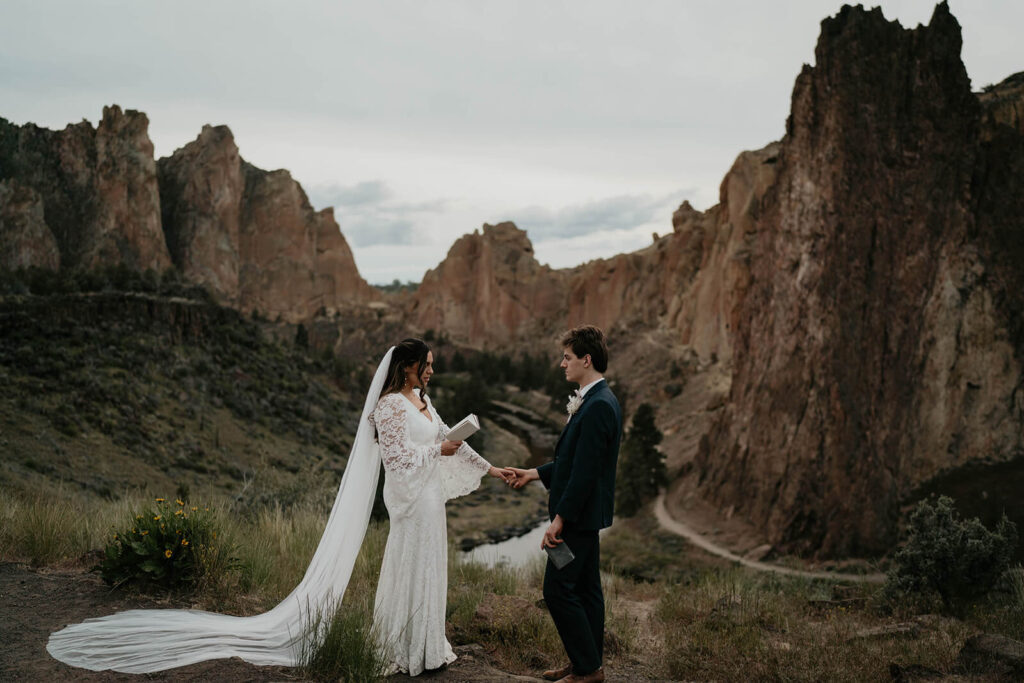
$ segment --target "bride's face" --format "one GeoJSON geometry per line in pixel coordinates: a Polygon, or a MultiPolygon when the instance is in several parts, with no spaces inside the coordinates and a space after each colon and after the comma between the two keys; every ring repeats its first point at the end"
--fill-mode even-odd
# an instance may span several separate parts
{"type": "Polygon", "coordinates": [[[434,371],[432,366],[433,360],[433,355],[431,351],[428,351],[426,362],[424,367],[417,366],[406,370],[408,384],[412,387],[421,387],[426,388],[434,371]]]}

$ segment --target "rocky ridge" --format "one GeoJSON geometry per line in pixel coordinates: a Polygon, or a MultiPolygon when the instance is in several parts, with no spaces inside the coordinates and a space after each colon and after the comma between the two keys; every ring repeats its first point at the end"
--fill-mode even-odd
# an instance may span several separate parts
{"type": "MultiPolygon", "coordinates": [[[[22,237],[14,239],[29,241],[46,226],[60,251],[60,266],[92,268],[113,263],[122,263],[134,269],[165,269],[171,262],[160,225],[158,184],[152,144],[148,136],[148,119],[143,113],[112,106],[104,108],[102,119],[95,129],[87,120],[55,132],[30,124],[18,128],[0,118],[0,183],[31,188],[42,201],[45,224],[38,222],[38,209],[30,203],[20,220],[10,214],[18,205],[4,201],[6,231],[11,231],[19,225],[22,237]]],[[[5,266],[30,264],[52,267],[53,258],[44,253],[33,256],[22,251],[22,258],[6,259],[5,266]]]]}
{"type": "Polygon", "coordinates": [[[227,126],[205,126],[197,138],[170,156],[155,162],[145,113],[106,106],[98,128],[85,121],[55,132],[32,125],[16,126],[0,118],[0,267],[91,268],[122,264],[136,270],[178,268],[189,282],[207,286],[220,302],[248,313],[256,310],[268,318],[296,322],[380,297],[357,272],[353,256],[330,208],[316,213],[299,184],[285,171],[264,171],[244,162],[227,126]]]}

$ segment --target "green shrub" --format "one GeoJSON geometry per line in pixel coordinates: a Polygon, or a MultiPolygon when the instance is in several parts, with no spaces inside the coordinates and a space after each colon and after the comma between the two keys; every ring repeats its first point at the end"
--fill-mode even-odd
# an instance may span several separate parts
{"type": "Polygon", "coordinates": [[[217,581],[228,571],[236,567],[237,562],[231,555],[232,548],[225,546],[225,538],[218,532],[214,517],[208,507],[189,505],[180,499],[170,503],[162,498],[155,498],[155,505],[137,513],[127,525],[112,535],[104,550],[104,557],[100,565],[101,576],[107,583],[116,587],[127,583],[135,583],[143,587],[154,586],[171,589],[198,589],[202,584],[217,581]]]}
{"type": "Polygon", "coordinates": [[[964,521],[956,511],[953,499],[942,495],[935,502],[921,501],[911,515],[907,543],[895,554],[893,567],[889,572],[884,595],[891,599],[926,601],[938,597],[946,609],[958,611],[967,603],[989,592],[1011,564],[1017,541],[1017,527],[1004,515],[993,531],[989,531],[977,518],[964,521]]]}

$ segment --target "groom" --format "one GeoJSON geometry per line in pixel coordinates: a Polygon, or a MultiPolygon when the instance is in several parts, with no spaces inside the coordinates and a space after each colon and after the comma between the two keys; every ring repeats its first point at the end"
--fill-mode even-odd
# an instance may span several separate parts
{"type": "Polygon", "coordinates": [[[598,327],[587,325],[570,330],[562,340],[563,356],[561,364],[567,380],[580,386],[568,405],[569,418],[556,446],[553,462],[528,470],[511,468],[517,477],[511,485],[517,489],[535,479],[540,479],[549,491],[549,514],[552,521],[545,533],[542,548],[566,543],[575,558],[560,570],[549,558],[546,568],[543,589],[544,598],[570,660],[565,667],[544,672],[544,679],[575,683],[603,681],[604,602],[599,571],[599,530],[612,524],[616,465],[622,428],[621,408],[603,376],[607,368],[608,354],[604,334],[598,327]]]}

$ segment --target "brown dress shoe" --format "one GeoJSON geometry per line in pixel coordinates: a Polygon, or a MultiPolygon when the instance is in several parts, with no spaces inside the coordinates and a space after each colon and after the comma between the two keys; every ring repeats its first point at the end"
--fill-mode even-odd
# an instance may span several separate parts
{"type": "Polygon", "coordinates": [[[605,679],[603,667],[588,674],[582,675],[573,674],[571,673],[556,682],[558,683],[602,683],[605,679]]]}
{"type": "Polygon", "coordinates": [[[542,677],[546,680],[553,681],[557,681],[564,678],[572,673],[572,665],[570,663],[560,668],[556,669],[547,670],[543,672],[542,677]]]}

